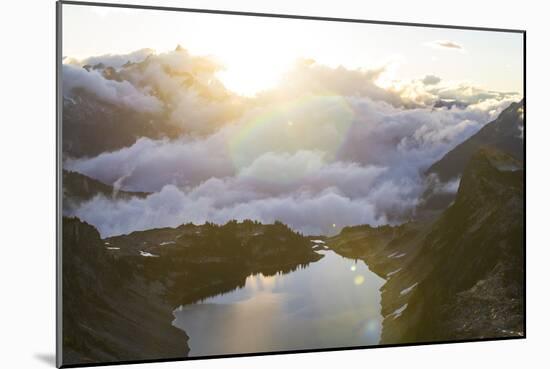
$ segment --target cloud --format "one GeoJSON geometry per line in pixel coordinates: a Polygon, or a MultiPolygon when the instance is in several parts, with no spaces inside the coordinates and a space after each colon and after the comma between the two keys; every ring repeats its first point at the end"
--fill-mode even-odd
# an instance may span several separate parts
{"type": "Polygon", "coordinates": [[[253,115],[255,110],[260,110],[275,104],[281,105],[295,103],[303,99],[329,97],[351,97],[364,98],[387,103],[395,107],[413,108],[433,106],[443,100],[456,101],[463,105],[476,104],[488,99],[517,99],[517,95],[513,96],[484,90],[468,84],[449,85],[435,76],[429,75],[420,80],[401,81],[382,88],[379,84],[389,73],[386,67],[371,70],[336,68],[321,65],[312,60],[301,60],[285,75],[278,87],[263,92],[253,99],[244,98],[226,89],[217,77],[217,73],[223,68],[214,58],[192,55],[180,46],[173,51],[157,54],[148,48],[122,55],[106,55],[88,58],[82,61],[67,60],[64,65],[63,84],[67,93],[79,89],[90,91],[104,102],[119,103],[140,111],[153,111],[162,113],[162,120],[179,128],[184,134],[199,135],[208,135],[235,121],[242,120],[243,115],[253,115]],[[94,68],[77,68],[84,63],[93,64],[94,68]]]}
{"type": "Polygon", "coordinates": [[[244,100],[226,89],[215,75],[222,67],[214,58],[190,55],[185,49],[178,46],[174,51],[157,54],[149,48],[122,55],[105,55],[79,60],[68,58],[63,63],[63,85],[65,94],[69,95],[79,89],[91,92],[103,102],[121,104],[139,111],[152,111],[162,113],[164,120],[179,128],[186,133],[201,135],[213,132],[222,124],[242,115],[244,100]]]}
{"type": "MultiPolygon", "coordinates": [[[[451,149],[469,137],[494,118],[511,102],[520,98],[517,94],[490,91],[467,84],[450,84],[433,75],[381,88],[377,82],[386,70],[350,70],[319,65],[313,61],[301,61],[286,75],[281,85],[250,99],[244,99],[229,92],[215,77],[220,67],[212,58],[196,57],[179,48],[173,52],[149,55],[143,61],[122,67],[117,72],[117,80],[108,79],[101,69],[89,70],[67,64],[67,89],[85,88],[104,100],[123,104],[144,99],[137,109],[147,105],[148,97],[157,103],[164,119],[184,129],[176,140],[139,138],[132,146],[101,154],[95,157],[65,160],[64,167],[84,174],[122,190],[154,192],[146,198],[114,199],[99,196],[70,211],[96,226],[104,236],[163,226],[176,226],[184,222],[202,223],[208,220],[222,224],[231,219],[254,219],[264,222],[279,220],[306,234],[334,234],[343,226],[368,223],[374,225],[405,220],[413,213],[426,186],[424,171],[451,149]]],[[[457,183],[441,184],[441,191],[453,191],[457,183]]]]}
{"type": "Polygon", "coordinates": [[[155,97],[144,93],[136,88],[130,83],[126,81],[120,81],[105,79],[100,72],[95,70],[89,70],[69,64],[64,64],[62,69],[63,79],[63,95],[69,97],[78,89],[84,89],[93,94],[102,101],[111,104],[120,104],[140,112],[159,112],[162,106],[161,102],[155,97]]]}
{"type": "Polygon", "coordinates": [[[479,107],[474,107],[443,109],[422,108],[408,109],[396,108],[384,103],[376,103],[365,99],[351,98],[350,103],[353,107],[355,120],[348,133],[345,141],[340,146],[337,159],[358,162],[364,165],[370,164],[387,166],[398,173],[404,171],[417,172],[439,159],[442,155],[480,129],[483,125],[491,120],[495,111],[500,111],[494,105],[479,107]]]}
{"type": "Polygon", "coordinates": [[[476,105],[479,110],[488,110],[488,106],[497,106],[508,105],[512,102],[517,101],[521,99],[521,94],[514,92],[509,92],[493,91],[478,87],[469,83],[461,82],[446,82],[440,79],[438,83],[425,83],[428,82],[435,82],[437,77],[433,76],[429,76],[422,79],[402,82],[389,86],[388,89],[399,95],[403,100],[408,102],[410,108],[427,107],[460,106],[464,108],[476,105]],[[485,104],[485,108],[480,107],[485,104]]]}
{"type": "Polygon", "coordinates": [[[372,204],[365,201],[352,200],[334,191],[328,190],[317,196],[313,197],[307,194],[291,194],[287,196],[263,198],[220,208],[213,206],[211,198],[206,197],[194,198],[174,186],[170,185],[144,199],[134,198],[127,201],[115,201],[99,196],[81,206],[74,214],[98,227],[103,237],[156,227],[175,226],[188,222],[199,224],[209,221],[223,224],[230,220],[256,219],[267,224],[279,220],[292,225],[294,229],[307,234],[320,234],[335,233],[345,225],[364,224],[385,224],[385,219],[375,217],[372,204]]]}
{"type": "Polygon", "coordinates": [[[445,49],[464,50],[464,47],[460,44],[456,42],[449,40],[437,40],[426,43],[426,45],[434,48],[445,49]]]}
{"type": "Polygon", "coordinates": [[[311,60],[302,60],[295,63],[293,67],[283,77],[278,88],[262,92],[259,97],[260,101],[265,100],[270,101],[291,99],[305,95],[324,95],[357,96],[367,97],[376,101],[384,101],[395,106],[402,106],[408,104],[396,93],[378,86],[377,81],[386,71],[385,67],[371,70],[355,69],[349,69],[342,67],[332,68],[315,62],[311,60]]]}
{"type": "Polygon", "coordinates": [[[192,55],[179,46],[174,51],[158,54],[149,55],[142,63],[132,65],[126,68],[121,72],[122,76],[133,84],[154,93],[158,98],[164,102],[165,112],[168,117],[168,122],[183,129],[186,133],[203,134],[214,132],[222,124],[237,118],[242,114],[243,99],[230,91],[218,80],[215,74],[223,68],[214,58],[192,55]]]}
{"type": "Polygon", "coordinates": [[[133,146],[92,158],[66,161],[65,167],[80,172],[107,183],[115,183],[122,178],[122,189],[157,192],[144,199],[116,200],[98,197],[76,209],[74,214],[97,226],[103,235],[119,234],[152,227],[173,226],[189,221],[201,223],[207,220],[222,223],[232,219],[254,219],[266,222],[280,220],[307,234],[331,234],[337,231],[332,225],[377,224],[405,219],[412,214],[424,190],[423,171],[453,147],[474,133],[488,121],[490,113],[480,108],[456,108],[435,110],[423,108],[411,109],[397,108],[388,103],[357,97],[324,97],[295,104],[285,104],[253,110],[241,120],[205,137],[182,137],[176,140],[139,139],[133,146]]]}
{"type": "Polygon", "coordinates": [[[209,221],[223,224],[232,219],[255,219],[269,224],[279,219],[304,234],[334,234],[346,225],[387,223],[387,219],[378,208],[401,210],[412,206],[416,200],[409,194],[414,188],[404,182],[396,183],[383,177],[387,169],[374,167],[363,167],[354,163],[324,163],[320,153],[301,151],[293,155],[283,154],[279,155],[267,154],[234,177],[212,178],[195,187],[179,188],[173,185],[166,185],[159,191],[144,198],[135,198],[127,200],[119,200],[98,196],[77,208],[73,214],[95,225],[104,237],[153,227],[176,226],[185,222],[203,223],[209,221]],[[278,162],[279,167],[275,168],[284,180],[271,181],[272,173],[266,178],[262,164],[278,162]],[[305,167],[310,169],[304,173],[299,173],[295,170],[305,167]]]}
{"type": "Polygon", "coordinates": [[[438,176],[434,173],[430,173],[425,179],[427,187],[432,194],[456,194],[459,188],[461,178],[459,177],[452,179],[447,182],[441,182],[438,176]]]}
{"type": "Polygon", "coordinates": [[[422,81],[424,85],[435,85],[441,82],[441,78],[438,77],[434,75],[426,75],[422,81]]]}
{"type": "Polygon", "coordinates": [[[97,56],[93,56],[79,60],[74,58],[69,58],[63,61],[66,65],[68,63],[79,66],[84,66],[86,65],[95,66],[102,64],[107,67],[112,67],[118,69],[125,65],[133,63],[138,63],[143,61],[150,55],[154,55],[154,50],[152,49],[145,48],[125,54],[106,54],[97,56]]]}
{"type": "Polygon", "coordinates": [[[165,140],[154,140],[147,138],[141,138],[132,146],[113,152],[106,152],[92,158],[66,160],[64,165],[67,169],[76,170],[89,176],[100,180],[105,183],[112,184],[122,178],[122,189],[134,191],[157,191],[167,184],[176,184],[180,186],[193,186],[212,177],[222,177],[233,174],[232,163],[225,150],[225,145],[220,134],[201,140],[183,137],[173,141],[165,140]]]}

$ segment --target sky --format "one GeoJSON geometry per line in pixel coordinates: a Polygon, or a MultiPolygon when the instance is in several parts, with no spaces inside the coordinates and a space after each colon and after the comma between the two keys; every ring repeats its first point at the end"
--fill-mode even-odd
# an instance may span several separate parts
{"type": "Polygon", "coordinates": [[[214,56],[225,68],[218,76],[228,88],[240,94],[251,95],[274,86],[282,75],[297,58],[310,58],[321,64],[333,67],[343,66],[349,69],[369,69],[386,67],[386,82],[421,78],[426,75],[435,75],[448,82],[463,82],[489,90],[521,93],[523,89],[523,34],[512,33],[383,25],[227,15],[160,11],[72,5],[63,5],[63,55],[81,59],[96,55],[128,53],[145,47],[160,52],[172,50],[179,44],[195,55],[214,56]]]}

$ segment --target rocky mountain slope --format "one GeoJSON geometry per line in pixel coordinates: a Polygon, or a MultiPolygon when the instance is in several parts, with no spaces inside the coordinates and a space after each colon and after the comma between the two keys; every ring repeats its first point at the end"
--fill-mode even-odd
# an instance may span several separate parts
{"type": "Polygon", "coordinates": [[[63,210],[64,214],[70,213],[75,209],[83,202],[87,201],[98,195],[102,195],[108,198],[119,199],[128,199],[134,197],[145,197],[150,194],[146,192],[133,192],[120,190],[116,189],[112,186],[99,181],[79,173],[70,171],[64,169],[62,173],[63,203],[63,210]]]}
{"type": "Polygon", "coordinates": [[[231,290],[244,285],[247,276],[253,273],[273,274],[279,272],[288,272],[323,257],[313,251],[311,242],[281,223],[265,225],[253,221],[231,222],[223,226],[208,224],[200,226],[188,224],[175,228],[154,229],[102,240],[95,228],[75,218],[63,218],[63,322],[64,364],[185,357],[188,351],[186,335],[172,326],[172,312],[177,306],[194,302],[211,295],[231,290]]]}
{"type": "Polygon", "coordinates": [[[94,156],[104,152],[112,151],[132,145],[139,137],[160,138],[165,137],[174,138],[178,136],[180,129],[173,125],[166,123],[167,119],[163,114],[142,112],[120,105],[110,104],[100,100],[92,94],[84,90],[73,91],[72,96],[63,98],[63,110],[62,149],[66,157],[79,157],[94,156]]]}
{"type": "Polygon", "coordinates": [[[107,249],[95,228],[75,218],[63,218],[63,279],[62,283],[63,301],[63,361],[64,365],[127,360],[139,360],[183,357],[189,351],[186,343],[188,338],[185,333],[171,326],[172,308],[157,291],[153,281],[148,281],[137,273],[132,262],[115,256],[107,249]]]}
{"type": "Polygon", "coordinates": [[[63,170],[63,192],[66,199],[80,202],[89,200],[99,194],[108,197],[127,199],[133,197],[145,197],[151,193],[145,192],[138,192],[117,190],[112,186],[99,181],[80,173],[66,170],[63,170]]]}
{"type": "Polygon", "coordinates": [[[523,245],[524,233],[524,194],[522,165],[518,160],[495,149],[482,149],[475,154],[466,165],[455,202],[434,221],[410,223],[395,227],[386,226],[377,228],[365,226],[344,229],[341,234],[328,240],[327,245],[344,256],[360,258],[366,261],[371,269],[388,280],[382,289],[382,313],[384,317],[382,343],[405,343],[524,335],[523,315],[524,311],[523,289],[524,263],[523,245]]]}
{"type": "Polygon", "coordinates": [[[423,200],[416,212],[420,215],[425,214],[435,210],[436,212],[446,208],[454,200],[456,193],[438,190],[442,185],[459,179],[471,158],[483,147],[495,148],[504,152],[523,163],[524,158],[524,139],[523,135],[524,125],[524,100],[510,104],[495,120],[487,124],[475,134],[454,148],[432,165],[426,172],[427,188],[423,196],[423,200]]]}
{"type": "Polygon", "coordinates": [[[480,148],[485,146],[492,147],[507,153],[519,161],[523,161],[523,154],[524,100],[509,105],[494,121],[487,124],[475,134],[460,144],[450,151],[428,169],[427,174],[435,173],[442,182],[446,182],[461,175],[472,157],[477,153],[480,148]]]}

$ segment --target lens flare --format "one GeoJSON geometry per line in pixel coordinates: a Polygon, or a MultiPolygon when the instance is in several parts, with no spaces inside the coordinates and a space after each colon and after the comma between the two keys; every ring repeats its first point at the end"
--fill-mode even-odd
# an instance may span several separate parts
{"type": "MultiPolygon", "coordinates": [[[[323,152],[323,159],[329,161],[333,159],[342,145],[346,140],[355,114],[345,97],[332,94],[311,95],[307,94],[287,102],[282,102],[260,107],[244,117],[243,121],[236,124],[235,129],[228,138],[228,149],[235,169],[239,172],[263,154],[268,153],[285,153],[292,154],[302,151],[314,151],[323,152]]],[[[281,174],[274,172],[266,179],[264,174],[260,180],[275,181],[280,180],[281,174]]],[[[298,180],[312,173],[297,173],[297,178],[293,176],[284,176],[286,181],[298,180]]]]}

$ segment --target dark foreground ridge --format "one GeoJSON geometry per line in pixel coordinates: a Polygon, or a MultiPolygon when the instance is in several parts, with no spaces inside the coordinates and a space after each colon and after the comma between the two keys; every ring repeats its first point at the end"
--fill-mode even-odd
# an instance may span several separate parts
{"type": "Polygon", "coordinates": [[[477,152],[466,166],[455,202],[434,221],[412,222],[395,227],[385,226],[374,228],[367,226],[345,228],[339,235],[328,240],[327,245],[344,256],[364,259],[372,270],[387,280],[382,289],[382,313],[384,317],[382,343],[406,343],[447,340],[489,338],[524,335],[524,266],[523,239],[524,193],[522,164],[514,158],[495,149],[486,148],[477,152]]]}
{"type": "Polygon", "coordinates": [[[63,361],[64,365],[123,360],[140,360],[156,358],[172,358],[184,356],[189,352],[186,343],[188,338],[185,333],[171,326],[171,307],[154,288],[151,283],[139,275],[131,261],[114,257],[105,246],[94,227],[75,218],[63,218],[63,361]]]}
{"type": "Polygon", "coordinates": [[[102,362],[163,359],[184,357],[188,354],[187,337],[184,332],[172,326],[173,310],[180,305],[192,303],[209,296],[228,291],[244,285],[247,276],[253,273],[274,274],[278,272],[289,272],[323,257],[313,251],[309,240],[280,223],[265,225],[253,221],[230,222],[223,226],[208,224],[198,226],[187,224],[179,227],[148,230],[102,240],[94,227],[77,219],[64,217],[63,222],[63,359],[64,365],[102,362]]]}

